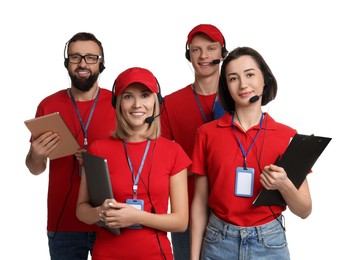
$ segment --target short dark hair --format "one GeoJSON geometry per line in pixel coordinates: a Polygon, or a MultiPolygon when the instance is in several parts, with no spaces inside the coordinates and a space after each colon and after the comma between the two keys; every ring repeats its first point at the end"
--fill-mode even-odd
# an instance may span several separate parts
{"type": "Polygon", "coordinates": [[[222,64],[221,69],[219,80],[218,95],[223,108],[227,111],[230,112],[235,110],[235,102],[231,96],[227,86],[226,71],[226,67],[229,62],[238,58],[245,55],[251,56],[257,64],[263,75],[265,85],[263,90],[262,101],[262,106],[266,105],[276,97],[277,91],[277,81],[268,65],[264,59],[257,51],[252,48],[248,47],[237,47],[227,55],[222,64]]]}
{"type": "Polygon", "coordinates": [[[94,34],[86,32],[80,32],[76,34],[66,43],[64,56],[67,57],[67,53],[70,45],[72,42],[81,41],[92,41],[96,43],[99,47],[101,52],[101,55],[104,62],[104,52],[102,44],[95,36],[94,34]]]}

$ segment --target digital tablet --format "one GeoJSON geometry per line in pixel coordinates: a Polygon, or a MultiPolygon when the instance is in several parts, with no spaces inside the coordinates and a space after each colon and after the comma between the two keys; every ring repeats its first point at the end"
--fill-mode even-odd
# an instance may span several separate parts
{"type": "Polygon", "coordinates": [[[62,142],[50,153],[49,157],[51,160],[55,159],[74,154],[80,147],[77,141],[65,123],[63,119],[60,115],[58,111],[54,113],[50,114],[28,120],[24,121],[25,124],[30,131],[34,139],[46,132],[51,131],[59,134],[61,138],[62,142]]]}
{"type": "MultiPolygon", "coordinates": [[[[90,204],[94,207],[100,206],[106,199],[110,199],[114,198],[109,174],[108,164],[106,159],[95,155],[84,152],[82,152],[82,156],[83,162],[87,183],[88,192],[90,201],[90,204]]],[[[120,234],[120,228],[112,228],[106,225],[102,220],[96,223],[99,226],[106,228],[114,234],[120,234]]]]}

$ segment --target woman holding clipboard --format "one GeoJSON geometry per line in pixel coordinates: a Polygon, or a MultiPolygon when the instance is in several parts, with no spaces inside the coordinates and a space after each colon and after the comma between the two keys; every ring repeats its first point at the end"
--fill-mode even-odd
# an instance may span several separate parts
{"type": "Polygon", "coordinates": [[[290,259],[285,232],[282,213],[286,208],[285,206],[254,206],[253,201],[263,188],[270,190],[278,190],[285,200],[290,210],[299,217],[304,218],[308,217],[312,209],[312,205],[310,193],[306,178],[298,190],[293,184],[284,169],[273,164],[276,159],[284,153],[292,137],[296,134],[296,130],[283,124],[276,122],[269,114],[262,111],[262,107],[274,99],[277,92],[277,82],[269,67],[261,55],[253,49],[248,47],[239,47],[228,54],[222,65],[218,92],[220,101],[227,113],[219,119],[201,126],[198,130],[192,158],[193,162],[191,171],[196,174],[195,192],[191,210],[191,260],[204,259],[290,259]]]}

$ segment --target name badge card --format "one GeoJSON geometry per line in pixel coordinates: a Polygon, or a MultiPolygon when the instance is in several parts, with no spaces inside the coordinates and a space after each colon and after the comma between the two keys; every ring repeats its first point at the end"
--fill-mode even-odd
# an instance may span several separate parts
{"type": "Polygon", "coordinates": [[[237,196],[246,197],[252,197],[253,195],[254,174],[254,168],[249,168],[237,167],[236,172],[235,192],[236,197],[237,196]]]}
{"type": "MultiPolygon", "coordinates": [[[[126,204],[128,204],[139,210],[144,210],[144,202],[143,200],[135,199],[127,199],[126,202],[126,204]]],[[[140,229],[143,227],[140,225],[132,225],[134,226],[130,226],[127,228],[136,229],[140,229]]]]}

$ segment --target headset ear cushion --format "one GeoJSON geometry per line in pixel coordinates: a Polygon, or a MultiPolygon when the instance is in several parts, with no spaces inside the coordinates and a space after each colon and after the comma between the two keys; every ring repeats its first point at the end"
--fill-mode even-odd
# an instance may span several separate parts
{"type": "Polygon", "coordinates": [[[223,45],[222,50],[222,57],[225,58],[227,56],[228,52],[228,51],[223,45]]]}
{"type": "Polygon", "coordinates": [[[112,98],[111,103],[115,110],[116,106],[116,95],[115,97],[114,93],[112,93],[112,98]]]}
{"type": "Polygon", "coordinates": [[[162,97],[160,84],[159,83],[156,77],[155,78],[158,88],[158,90],[157,97],[159,102],[161,105],[164,100],[164,98],[162,97]]]}
{"type": "Polygon", "coordinates": [[[185,47],[186,51],[185,52],[185,56],[188,61],[190,61],[190,56],[189,47],[187,43],[186,43],[185,47]]]}
{"type": "Polygon", "coordinates": [[[190,54],[188,48],[185,53],[185,56],[188,61],[190,61],[190,54]]]}
{"type": "Polygon", "coordinates": [[[162,104],[164,100],[164,99],[161,94],[160,91],[157,95],[159,103],[160,104],[162,104]]]}
{"type": "Polygon", "coordinates": [[[100,63],[99,66],[99,71],[100,73],[103,72],[103,71],[105,68],[104,64],[102,63],[100,63]]]}
{"type": "Polygon", "coordinates": [[[65,68],[68,68],[68,60],[69,59],[65,58],[64,63],[65,68]]]}
{"type": "Polygon", "coordinates": [[[115,80],[112,88],[112,94],[111,92],[112,96],[111,103],[115,110],[116,106],[116,102],[115,87],[115,80]]]}

